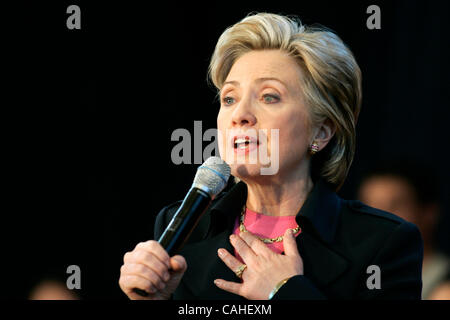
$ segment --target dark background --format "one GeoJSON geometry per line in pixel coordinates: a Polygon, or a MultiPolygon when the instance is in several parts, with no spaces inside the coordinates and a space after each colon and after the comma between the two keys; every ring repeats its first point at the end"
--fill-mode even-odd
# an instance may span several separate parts
{"type": "Polygon", "coordinates": [[[193,132],[194,120],[202,120],[204,130],[215,127],[218,108],[214,90],[206,84],[207,67],[218,38],[225,28],[237,22],[251,11],[263,11],[299,16],[305,24],[319,23],[333,29],[353,51],[363,72],[363,105],[357,129],[357,152],[348,179],[339,194],[345,198],[354,198],[360,176],[370,165],[387,158],[419,159],[437,172],[442,182],[443,218],[436,240],[441,250],[450,253],[448,142],[449,72],[448,19],[449,1],[276,1],[266,5],[231,1],[205,4],[167,2],[158,5],[124,2],[112,2],[59,1],[53,4],[27,4],[10,25],[11,45],[7,47],[12,56],[5,60],[12,70],[8,90],[14,97],[5,117],[8,175],[2,236],[5,249],[1,272],[4,276],[1,297],[23,299],[38,279],[49,273],[66,281],[66,267],[74,263],[82,268],[82,289],[77,292],[82,298],[95,299],[104,298],[125,299],[118,286],[119,271],[124,253],[134,248],[137,243],[152,238],[153,219],[162,207],[184,197],[192,181],[197,164],[175,166],[170,159],[171,150],[177,144],[170,139],[174,129],[185,128],[193,132]],[[81,7],[81,30],[68,30],[66,9],[72,3],[81,7]],[[376,3],[381,9],[381,30],[368,30],[366,7],[376,3]]]}

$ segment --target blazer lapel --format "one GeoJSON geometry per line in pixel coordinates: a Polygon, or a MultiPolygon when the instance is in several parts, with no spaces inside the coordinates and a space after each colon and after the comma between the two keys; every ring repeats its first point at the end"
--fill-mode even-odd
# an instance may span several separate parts
{"type": "Polygon", "coordinates": [[[305,276],[307,277],[320,288],[325,287],[330,284],[346,271],[349,266],[349,261],[344,257],[332,249],[339,220],[341,209],[341,199],[330,188],[325,181],[321,180],[317,180],[314,187],[298,214],[296,219],[298,223],[302,228],[302,233],[298,236],[297,241],[299,252],[303,260],[305,276]]]}
{"type": "Polygon", "coordinates": [[[304,265],[304,275],[320,288],[326,287],[343,274],[349,266],[348,260],[331,249],[322,242],[318,240],[314,237],[307,233],[302,233],[298,236],[297,243],[300,255],[302,257],[304,265]]]}
{"type": "Polygon", "coordinates": [[[196,294],[198,299],[216,299],[220,300],[225,299],[244,299],[239,296],[220,289],[214,284],[214,280],[219,278],[229,281],[238,282],[239,280],[236,276],[217,255],[218,248],[224,248],[233,254],[234,250],[229,241],[229,236],[232,231],[227,229],[206,241],[199,242],[185,247],[180,254],[192,257],[197,257],[188,261],[188,268],[183,278],[183,282],[190,290],[196,294]]]}

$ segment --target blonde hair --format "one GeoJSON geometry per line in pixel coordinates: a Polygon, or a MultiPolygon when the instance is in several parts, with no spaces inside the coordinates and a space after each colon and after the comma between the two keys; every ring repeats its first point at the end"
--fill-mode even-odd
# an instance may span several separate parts
{"type": "Polygon", "coordinates": [[[344,182],[354,157],[356,140],[355,133],[361,102],[361,72],[352,53],[338,36],[332,32],[322,27],[308,27],[302,24],[298,18],[266,13],[257,13],[249,15],[239,22],[225,30],[218,41],[211,59],[208,72],[209,77],[218,90],[221,89],[235,61],[244,54],[253,50],[264,50],[277,49],[286,52],[296,60],[301,68],[304,76],[300,80],[303,95],[309,110],[311,125],[316,125],[328,119],[334,124],[336,130],[334,136],[327,146],[312,158],[312,177],[322,177],[338,190],[344,182]]]}

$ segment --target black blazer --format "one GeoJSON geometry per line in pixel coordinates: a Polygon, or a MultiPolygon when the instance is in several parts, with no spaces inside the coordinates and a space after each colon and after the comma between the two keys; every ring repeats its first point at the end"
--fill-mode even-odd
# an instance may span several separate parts
{"type": "MultiPolygon", "coordinates": [[[[297,215],[296,219],[303,231],[297,238],[297,243],[304,265],[304,275],[292,277],[277,293],[272,299],[420,299],[422,286],[421,275],[423,252],[423,242],[416,226],[392,214],[369,207],[358,201],[343,200],[332,191],[324,181],[318,181],[297,215]],[[381,282],[381,289],[369,289],[366,282],[373,272],[367,273],[367,267],[374,264],[380,268],[381,282]]],[[[225,248],[231,253],[235,252],[229,241],[236,219],[239,215],[247,197],[247,185],[240,181],[227,192],[222,192],[203,216],[188,242],[178,253],[185,257],[188,267],[179,286],[172,296],[173,299],[245,299],[239,296],[219,289],[213,282],[217,278],[238,282],[238,278],[220,259],[217,255],[218,248],[225,248]]],[[[171,220],[181,201],[163,208],[156,218],[154,238],[158,239],[171,220]]]]}

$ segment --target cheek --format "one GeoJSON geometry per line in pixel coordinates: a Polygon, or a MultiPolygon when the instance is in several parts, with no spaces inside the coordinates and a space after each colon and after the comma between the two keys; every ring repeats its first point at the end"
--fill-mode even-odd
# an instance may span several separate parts
{"type": "Polygon", "coordinates": [[[230,112],[224,111],[223,108],[220,108],[217,117],[217,129],[222,131],[224,133],[228,126],[230,120],[230,116],[231,116],[230,112]]]}
{"type": "Polygon", "coordinates": [[[221,128],[223,121],[223,114],[220,109],[217,116],[217,128],[220,129],[221,129],[221,128]]]}
{"type": "Polygon", "coordinates": [[[218,140],[217,140],[220,156],[224,159],[225,154],[226,150],[225,151],[226,142],[225,144],[226,138],[226,121],[225,116],[223,112],[219,111],[217,119],[217,136],[218,140]]]}
{"type": "Polygon", "coordinates": [[[290,117],[287,120],[284,125],[280,126],[280,152],[284,155],[288,155],[292,154],[298,157],[302,154],[308,149],[309,145],[309,132],[306,120],[304,116],[297,114],[296,116],[290,117]]]}

